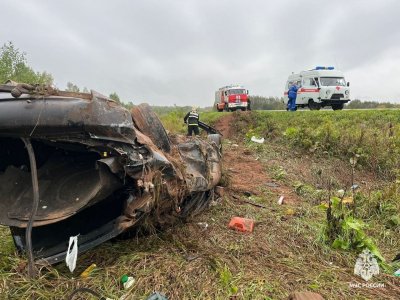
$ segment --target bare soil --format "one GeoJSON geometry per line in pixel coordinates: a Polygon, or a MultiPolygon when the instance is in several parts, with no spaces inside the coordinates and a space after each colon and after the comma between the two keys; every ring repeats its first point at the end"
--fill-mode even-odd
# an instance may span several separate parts
{"type": "Polygon", "coordinates": [[[256,153],[246,148],[241,141],[238,141],[233,125],[235,121],[234,114],[228,114],[216,122],[215,127],[223,134],[223,138],[231,141],[224,146],[223,159],[224,168],[228,173],[231,180],[230,191],[239,194],[244,194],[260,195],[262,190],[266,189],[277,195],[278,197],[283,196],[285,204],[292,204],[300,200],[293,191],[293,188],[276,182],[276,180],[272,179],[266,169],[266,165],[261,162],[256,153]]]}

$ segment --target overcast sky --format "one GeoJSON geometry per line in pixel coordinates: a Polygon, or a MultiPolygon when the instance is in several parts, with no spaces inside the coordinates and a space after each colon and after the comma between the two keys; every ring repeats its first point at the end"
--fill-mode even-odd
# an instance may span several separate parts
{"type": "Polygon", "coordinates": [[[0,24],[0,43],[11,41],[20,49],[26,52],[29,64],[36,70],[51,72],[58,88],[65,88],[68,80],[81,87],[97,90],[106,95],[116,91],[122,99],[135,103],[146,102],[155,105],[190,105],[209,106],[213,104],[215,90],[224,85],[238,82],[250,90],[250,94],[266,96],[282,96],[287,77],[290,73],[312,68],[318,65],[334,66],[345,72],[346,79],[351,83],[351,98],[382,101],[400,101],[400,0],[338,0],[334,1],[316,0],[281,0],[277,1],[257,0],[142,0],[108,1],[62,0],[0,0],[1,13],[0,24]]]}

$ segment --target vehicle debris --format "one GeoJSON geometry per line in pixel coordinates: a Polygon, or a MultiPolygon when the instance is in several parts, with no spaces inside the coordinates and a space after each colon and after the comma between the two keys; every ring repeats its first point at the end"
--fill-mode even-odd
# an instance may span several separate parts
{"type": "Polygon", "coordinates": [[[258,203],[256,203],[252,201],[251,202],[251,198],[250,196],[249,200],[241,200],[244,202],[251,205],[262,208],[267,208],[267,207],[258,203]]]}
{"type": "Polygon", "coordinates": [[[265,140],[264,138],[257,138],[254,136],[252,136],[251,138],[251,142],[252,141],[256,143],[263,144],[265,140]]]}
{"type": "Polygon", "coordinates": [[[155,292],[146,299],[148,300],[168,300],[168,298],[164,295],[158,292],[155,292]]]}
{"type": "Polygon", "coordinates": [[[205,222],[198,222],[197,225],[202,228],[204,229],[202,230],[206,230],[209,226],[209,224],[205,222]]]}
{"type": "Polygon", "coordinates": [[[184,257],[186,261],[190,262],[197,259],[201,257],[200,255],[196,254],[197,255],[191,254],[189,254],[184,257]]]}
{"type": "Polygon", "coordinates": [[[250,233],[253,231],[254,227],[254,220],[245,218],[237,217],[233,217],[229,223],[228,227],[237,231],[245,232],[249,232],[250,233]]]}
{"type": "Polygon", "coordinates": [[[244,191],[243,194],[244,196],[249,197],[253,194],[252,193],[248,191],[244,191]]]}
{"type": "Polygon", "coordinates": [[[79,236],[78,253],[83,252],[96,246],[144,223],[160,228],[198,214],[208,207],[214,196],[214,189],[221,177],[220,134],[210,134],[206,140],[181,136],[170,138],[156,115],[147,104],[136,105],[131,112],[114,101],[94,91],[90,93],[76,93],[60,91],[48,86],[11,83],[0,85],[0,192],[0,224],[9,226],[17,249],[21,252],[32,252],[35,260],[42,260],[50,264],[61,262],[66,257],[69,237],[79,236]],[[32,201],[34,194],[32,187],[40,194],[40,209],[33,214],[32,201]],[[27,238],[27,225],[32,214],[32,238],[27,238]],[[34,155],[30,158],[23,141],[31,143],[34,155]],[[31,180],[33,171],[37,171],[38,182],[35,186],[31,180]],[[35,162],[38,167],[32,168],[31,162],[35,162]],[[32,240],[32,251],[27,246],[32,240]]]}

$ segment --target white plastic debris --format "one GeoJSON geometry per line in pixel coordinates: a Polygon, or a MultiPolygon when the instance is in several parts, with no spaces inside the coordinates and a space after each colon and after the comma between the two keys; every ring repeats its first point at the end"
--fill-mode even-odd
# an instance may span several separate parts
{"type": "Polygon", "coordinates": [[[196,224],[201,227],[205,230],[209,227],[209,224],[205,222],[200,222],[196,224]]]}
{"type": "Polygon", "coordinates": [[[342,189],[341,189],[337,191],[338,197],[343,197],[345,193],[346,192],[342,189]]]}
{"type": "Polygon", "coordinates": [[[284,200],[284,196],[283,195],[279,197],[281,198],[278,199],[278,204],[281,205],[282,205],[284,200]]]}
{"type": "Polygon", "coordinates": [[[135,279],[132,277],[128,277],[127,281],[124,283],[123,284],[124,289],[126,290],[131,288],[134,284],[135,283],[135,279]]]}
{"type": "Polygon", "coordinates": [[[400,269],[398,270],[393,274],[397,277],[400,277],[400,269]]]}
{"type": "Polygon", "coordinates": [[[78,236],[74,236],[69,238],[69,244],[65,260],[68,267],[71,273],[73,272],[76,267],[77,258],[78,254],[78,236]]]}
{"type": "Polygon", "coordinates": [[[261,138],[259,139],[254,136],[252,136],[251,138],[251,142],[252,140],[253,142],[261,144],[264,143],[265,139],[263,138],[261,138]]]}

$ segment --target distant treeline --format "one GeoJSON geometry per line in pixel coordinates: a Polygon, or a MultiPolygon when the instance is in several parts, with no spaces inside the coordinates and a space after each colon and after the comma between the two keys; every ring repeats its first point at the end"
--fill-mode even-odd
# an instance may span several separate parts
{"type": "Polygon", "coordinates": [[[257,96],[250,96],[251,104],[251,109],[254,110],[282,110],[286,109],[286,105],[283,102],[283,98],[277,97],[266,97],[255,95],[257,96]]]}
{"type": "Polygon", "coordinates": [[[345,109],[368,109],[387,108],[400,108],[400,104],[396,104],[388,102],[384,102],[366,101],[362,101],[357,99],[349,102],[345,107],[345,109]]]}

